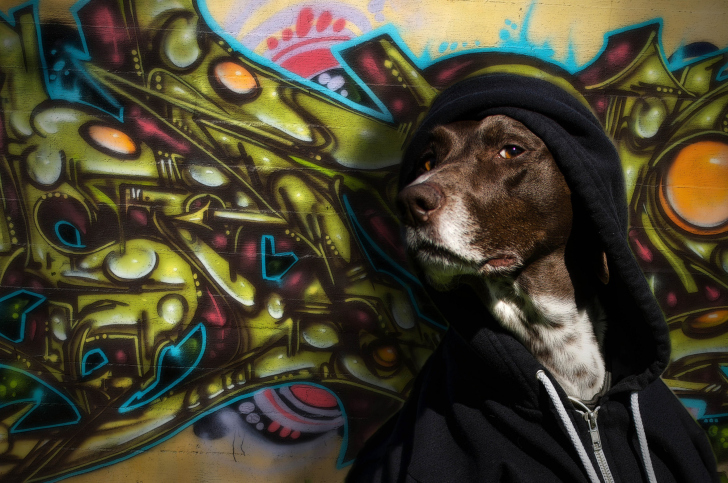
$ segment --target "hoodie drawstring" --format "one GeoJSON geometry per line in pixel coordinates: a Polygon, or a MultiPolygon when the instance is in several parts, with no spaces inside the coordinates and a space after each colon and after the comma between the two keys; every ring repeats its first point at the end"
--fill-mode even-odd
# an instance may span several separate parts
{"type": "MultiPolygon", "coordinates": [[[[536,374],[538,380],[542,383],[566,429],[569,437],[586,471],[591,483],[600,483],[600,480],[571,419],[568,415],[564,406],[553,384],[543,370],[539,370],[536,374]]],[[[635,427],[638,437],[642,461],[649,483],[657,483],[649,452],[647,441],[639,408],[638,395],[636,391],[631,394],[630,403],[635,427]]]]}
{"type": "Polygon", "coordinates": [[[631,408],[634,422],[637,433],[643,462],[647,475],[649,483],[657,483],[649,452],[649,450],[639,407],[638,394],[636,391],[631,394],[631,408]]]}
{"type": "Polygon", "coordinates": [[[536,375],[539,380],[544,386],[556,409],[565,427],[573,445],[578,454],[581,461],[587,473],[591,483],[601,483],[599,478],[587,454],[584,446],[579,436],[573,423],[569,417],[563,404],[555,388],[550,380],[543,370],[539,370],[536,375]]]}

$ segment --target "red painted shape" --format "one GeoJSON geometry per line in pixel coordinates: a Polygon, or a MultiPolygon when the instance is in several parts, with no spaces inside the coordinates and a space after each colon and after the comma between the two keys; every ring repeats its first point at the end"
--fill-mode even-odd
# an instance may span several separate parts
{"type": "Polygon", "coordinates": [[[706,297],[711,301],[714,301],[718,299],[720,295],[720,291],[716,288],[711,286],[706,286],[705,289],[706,293],[706,297]]]}
{"type": "Polygon", "coordinates": [[[290,387],[291,392],[302,402],[310,406],[321,408],[331,408],[338,407],[338,401],[330,392],[324,389],[306,384],[297,384],[290,387]]]}
{"type": "Polygon", "coordinates": [[[286,427],[283,427],[280,431],[279,435],[284,438],[288,436],[291,432],[291,429],[286,427]]]}
{"type": "Polygon", "coordinates": [[[467,62],[457,63],[451,67],[444,70],[440,72],[437,76],[437,82],[440,84],[449,82],[453,80],[459,74],[461,70],[467,67],[472,64],[472,61],[465,61],[467,62]]]}
{"type": "Polygon", "coordinates": [[[672,292],[668,293],[666,301],[667,301],[668,306],[673,307],[677,304],[677,299],[676,295],[672,292]]]}
{"type": "Polygon", "coordinates": [[[275,49],[278,45],[279,42],[278,41],[275,37],[269,37],[267,40],[267,46],[269,50],[271,50],[275,49]]]}
{"type": "Polygon", "coordinates": [[[331,23],[332,19],[332,14],[328,11],[324,11],[318,19],[316,23],[316,31],[321,32],[328,28],[331,23]]]}
{"type": "Polygon", "coordinates": [[[272,421],[268,428],[269,433],[270,432],[274,432],[276,431],[280,428],[281,424],[276,421],[272,421]]]}
{"type": "Polygon", "coordinates": [[[274,62],[284,55],[294,50],[299,49],[304,46],[312,44],[321,42],[336,41],[346,41],[351,39],[347,36],[329,36],[327,37],[321,37],[313,38],[298,42],[283,49],[271,58],[274,62]]]}
{"type": "Polygon", "coordinates": [[[293,35],[293,31],[289,28],[287,28],[282,31],[282,40],[286,42],[290,41],[293,35]]]}
{"type": "Polygon", "coordinates": [[[147,136],[155,138],[167,144],[181,154],[185,154],[189,152],[189,147],[185,144],[175,139],[162,131],[154,121],[141,117],[136,117],[132,115],[131,117],[135,122],[142,133],[147,136]]]}
{"type": "Polygon", "coordinates": [[[302,53],[288,59],[279,65],[305,78],[309,78],[320,72],[333,68],[339,65],[331,53],[329,49],[318,49],[302,53]]]}
{"type": "Polygon", "coordinates": [[[212,238],[212,246],[216,249],[224,249],[227,245],[227,237],[222,233],[216,233],[212,238]]]}
{"type": "MultiPolygon", "coordinates": [[[[271,389],[265,391],[265,396],[272,405],[277,412],[287,418],[293,421],[306,424],[318,424],[312,422],[303,420],[294,414],[279,405],[272,393],[271,389]]],[[[277,425],[276,430],[280,427],[279,423],[275,422],[277,425]]],[[[268,431],[275,431],[270,429],[270,426],[268,431]]]]}
{"type": "Polygon", "coordinates": [[[313,24],[314,16],[312,9],[310,7],[306,7],[301,10],[297,19],[296,26],[296,35],[299,37],[305,37],[309,32],[313,24]]]}
{"type": "Polygon", "coordinates": [[[148,216],[146,211],[139,209],[133,208],[128,211],[128,215],[130,219],[135,223],[141,226],[147,226],[148,222],[148,216]]]}
{"type": "Polygon", "coordinates": [[[215,298],[208,288],[206,290],[207,294],[210,305],[208,309],[201,314],[203,318],[207,321],[209,325],[217,327],[223,327],[226,323],[226,317],[224,313],[220,308],[215,298]]]}
{"type": "Polygon", "coordinates": [[[404,102],[401,98],[397,98],[390,101],[390,109],[393,113],[398,114],[403,110],[404,106],[404,102]]]}
{"type": "Polygon", "coordinates": [[[293,431],[291,434],[291,438],[294,439],[295,439],[299,438],[301,434],[300,431],[293,431]]]}
{"type": "Polygon", "coordinates": [[[346,24],[346,20],[343,18],[339,18],[334,22],[333,27],[333,31],[335,32],[339,32],[344,29],[344,28],[346,24]]]}
{"type": "Polygon", "coordinates": [[[633,242],[635,246],[637,255],[643,260],[647,262],[653,262],[653,255],[651,251],[647,246],[643,245],[637,237],[636,233],[634,230],[629,233],[629,235],[633,242]]]}
{"type": "Polygon", "coordinates": [[[126,353],[126,352],[120,349],[116,351],[114,356],[116,363],[121,364],[127,363],[128,357],[126,353]]]}
{"type": "Polygon", "coordinates": [[[381,84],[385,84],[387,81],[387,76],[380,68],[378,63],[371,52],[365,52],[359,60],[369,79],[368,83],[381,84]]]}
{"type": "Polygon", "coordinates": [[[608,51],[606,55],[607,63],[611,66],[621,66],[629,60],[629,56],[631,52],[631,45],[627,42],[623,42],[608,51]]]}
{"type": "Polygon", "coordinates": [[[124,59],[122,52],[122,43],[126,40],[125,29],[118,27],[109,8],[107,7],[100,7],[94,13],[92,17],[92,25],[98,30],[101,35],[99,40],[105,44],[110,54],[108,59],[114,67],[122,64],[124,59]]]}

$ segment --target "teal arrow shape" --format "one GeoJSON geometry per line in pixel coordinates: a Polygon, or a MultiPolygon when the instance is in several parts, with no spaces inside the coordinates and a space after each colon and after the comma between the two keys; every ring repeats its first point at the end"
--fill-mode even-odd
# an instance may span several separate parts
{"type": "Polygon", "coordinates": [[[286,252],[276,253],[274,237],[269,235],[264,235],[261,240],[262,272],[262,276],[264,280],[278,281],[289,271],[298,260],[298,257],[292,252],[286,252]]]}
{"type": "Polygon", "coordinates": [[[22,370],[0,363],[0,409],[9,406],[19,404],[30,404],[34,406],[24,414],[10,429],[10,434],[77,424],[81,418],[79,411],[69,398],[37,377],[22,370]]]}
{"type": "Polygon", "coordinates": [[[199,363],[202,358],[206,344],[206,332],[204,324],[200,323],[191,331],[175,346],[168,346],[162,349],[157,367],[157,372],[153,383],[145,389],[137,392],[119,407],[119,413],[125,413],[146,405],[174,387],[189,375],[199,363]]]}
{"type": "Polygon", "coordinates": [[[0,336],[15,343],[21,342],[25,336],[25,326],[27,314],[47,299],[43,296],[26,290],[21,289],[0,298],[0,336]]]}

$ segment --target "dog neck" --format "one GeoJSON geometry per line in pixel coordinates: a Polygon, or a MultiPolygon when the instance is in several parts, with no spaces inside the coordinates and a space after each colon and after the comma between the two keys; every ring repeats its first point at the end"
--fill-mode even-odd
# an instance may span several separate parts
{"type": "Polygon", "coordinates": [[[605,364],[602,349],[603,337],[606,326],[606,317],[595,294],[577,297],[575,285],[564,265],[563,252],[554,254],[528,266],[515,279],[499,278],[485,278],[481,298],[497,321],[514,335],[554,377],[568,395],[584,400],[590,400],[601,390],[605,377],[605,364]]]}

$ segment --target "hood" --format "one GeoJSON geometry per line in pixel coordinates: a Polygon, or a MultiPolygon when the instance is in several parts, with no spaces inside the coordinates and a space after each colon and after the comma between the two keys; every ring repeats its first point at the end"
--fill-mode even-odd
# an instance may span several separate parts
{"type": "MultiPolygon", "coordinates": [[[[617,151],[583,98],[573,87],[566,74],[557,76],[538,71],[527,75],[498,72],[476,75],[454,84],[439,95],[412,136],[403,158],[400,175],[400,188],[409,183],[414,177],[414,164],[435,126],[459,120],[478,120],[491,115],[502,114],[518,120],[543,140],[554,157],[571,190],[576,222],[585,223],[607,255],[610,280],[599,295],[608,317],[608,327],[605,340],[605,358],[612,377],[612,387],[608,393],[639,390],[660,376],[669,361],[670,345],[668,331],[663,315],[629,247],[627,239],[628,213],[622,167],[617,151]]],[[[461,293],[440,293],[430,290],[435,303],[453,327],[480,353],[491,359],[492,347],[486,347],[494,337],[507,338],[511,336],[496,327],[484,308],[465,307],[464,299],[461,293]]],[[[519,366],[532,366],[529,352],[515,351],[507,353],[506,357],[522,359],[514,361],[519,366]]],[[[469,289],[459,287],[458,292],[469,289]]]]}

